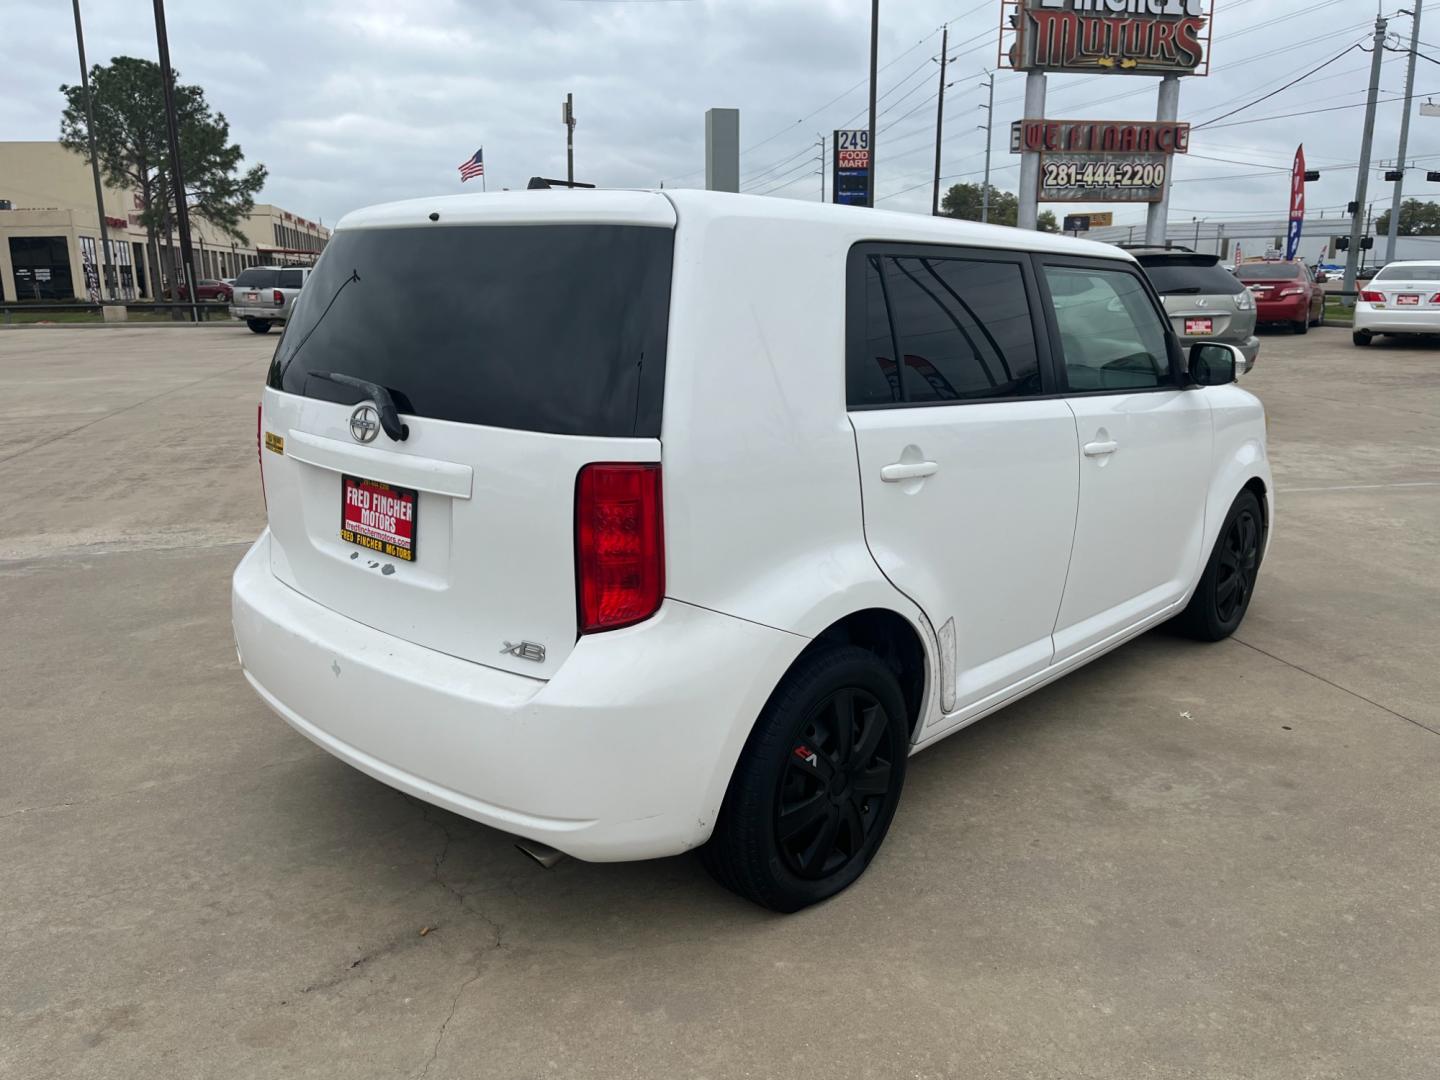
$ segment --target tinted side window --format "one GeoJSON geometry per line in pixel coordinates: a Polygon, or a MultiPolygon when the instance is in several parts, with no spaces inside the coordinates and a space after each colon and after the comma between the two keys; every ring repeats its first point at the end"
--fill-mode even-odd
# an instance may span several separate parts
{"type": "Polygon", "coordinates": [[[1058,326],[1068,387],[1076,391],[1140,389],[1169,385],[1169,365],[1164,328],[1138,278],[1127,272],[1047,266],[1045,271],[1058,326]]]}
{"type": "Polygon", "coordinates": [[[279,287],[299,289],[304,285],[304,274],[302,269],[287,269],[279,271],[279,287]]]}
{"type": "Polygon", "coordinates": [[[252,268],[246,270],[239,275],[236,282],[237,286],[252,288],[274,288],[277,283],[277,271],[270,269],[252,268]]]}
{"type": "Polygon", "coordinates": [[[865,333],[863,354],[853,358],[847,377],[848,404],[858,406],[896,402],[933,403],[1016,397],[1041,393],[1036,346],[1022,269],[1015,263],[957,257],[896,254],[868,255],[865,268],[865,333]],[[903,364],[895,362],[896,342],[903,364]]]}

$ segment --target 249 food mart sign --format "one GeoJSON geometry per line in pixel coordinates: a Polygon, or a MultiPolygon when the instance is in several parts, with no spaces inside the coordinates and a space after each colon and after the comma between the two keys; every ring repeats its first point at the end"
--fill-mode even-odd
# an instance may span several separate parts
{"type": "Polygon", "coordinates": [[[1017,70],[1074,71],[1145,75],[1208,75],[1210,32],[1213,0],[1002,0],[1001,64],[1017,70]]]}
{"type": "Polygon", "coordinates": [[[1011,124],[1011,152],[1037,152],[1041,155],[1039,183],[1040,201],[1149,202],[1161,199],[1173,154],[1188,152],[1189,123],[1169,122],[1024,119],[1011,124]]]}

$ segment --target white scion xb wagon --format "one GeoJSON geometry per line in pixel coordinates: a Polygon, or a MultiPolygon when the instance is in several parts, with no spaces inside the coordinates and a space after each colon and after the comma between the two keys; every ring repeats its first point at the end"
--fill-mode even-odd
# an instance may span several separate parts
{"type": "Polygon", "coordinates": [[[538,191],[411,201],[359,211],[342,220],[278,345],[258,412],[258,440],[269,525],[233,575],[233,620],[244,675],[275,712],[324,749],[387,784],[528,841],[588,860],[646,859],[699,847],[720,882],[768,907],[791,911],[840,891],[870,863],[896,811],[908,755],[1173,616],[1204,640],[1231,634],[1245,614],[1270,531],[1271,496],[1262,405],[1232,382],[1244,359],[1231,346],[1202,342],[1183,355],[1142,269],[1120,249],[1065,238],[912,215],[704,192],[538,191]]]}

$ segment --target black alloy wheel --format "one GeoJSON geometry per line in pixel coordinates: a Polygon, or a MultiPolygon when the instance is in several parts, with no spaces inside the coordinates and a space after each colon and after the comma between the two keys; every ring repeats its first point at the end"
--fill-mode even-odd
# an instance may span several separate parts
{"type": "Polygon", "coordinates": [[[700,853],[707,869],[724,887],[773,911],[791,913],[836,895],[859,878],[878,851],[893,818],[902,791],[910,746],[910,715],[895,672],[872,651],[852,645],[818,645],[798,659],[773,692],[757,720],[736,765],[710,839],[700,853]]]}
{"type": "Polygon", "coordinates": [[[838,872],[861,853],[878,822],[887,819],[893,796],[891,751],[885,736],[891,720],[877,697],[859,688],[843,688],[828,695],[816,706],[790,752],[776,801],[775,818],[777,844],[789,868],[799,877],[817,881],[838,872]]]}
{"type": "Polygon", "coordinates": [[[1256,516],[1249,507],[1245,507],[1230,522],[1226,533],[1221,540],[1215,588],[1215,601],[1216,613],[1222,623],[1239,622],[1238,617],[1245,609],[1253,592],[1259,565],[1260,541],[1260,526],[1256,516]]]}
{"type": "Polygon", "coordinates": [[[1194,638],[1206,641],[1218,641],[1233,634],[1243,620],[1253,596],[1264,551],[1266,526],[1263,507],[1255,492],[1245,489],[1238,494],[1225,518],[1214,547],[1191,600],[1175,621],[1177,627],[1194,638]]]}

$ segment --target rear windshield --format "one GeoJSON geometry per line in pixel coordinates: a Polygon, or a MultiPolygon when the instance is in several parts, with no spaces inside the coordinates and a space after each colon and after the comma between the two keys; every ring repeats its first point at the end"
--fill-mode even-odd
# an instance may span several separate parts
{"type": "Polygon", "coordinates": [[[278,278],[278,271],[274,269],[260,268],[250,268],[241,272],[234,283],[238,286],[257,288],[271,288],[276,287],[278,278]]]}
{"type": "Polygon", "coordinates": [[[307,282],[270,368],[268,385],[290,393],[351,405],[364,399],[363,392],[312,375],[316,372],[338,372],[383,385],[403,413],[442,420],[551,433],[608,436],[659,436],[674,231],[667,228],[605,225],[438,226],[337,232],[307,282]]]}
{"type": "Polygon", "coordinates": [[[1302,272],[1298,265],[1291,263],[1259,263],[1251,264],[1247,263],[1237,267],[1236,274],[1242,280],[1290,280],[1302,277],[1302,272]]]}
{"type": "Polygon", "coordinates": [[[1388,279],[1393,280],[1403,280],[1440,281],[1440,265],[1432,264],[1412,264],[1404,265],[1390,264],[1381,269],[1372,280],[1388,279]]]}
{"type": "Polygon", "coordinates": [[[1169,256],[1153,257],[1139,256],[1139,261],[1159,294],[1187,294],[1232,295],[1243,291],[1243,284],[1212,257],[1178,258],[1169,256]]]}

